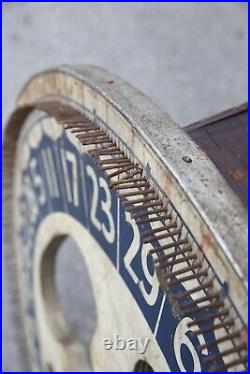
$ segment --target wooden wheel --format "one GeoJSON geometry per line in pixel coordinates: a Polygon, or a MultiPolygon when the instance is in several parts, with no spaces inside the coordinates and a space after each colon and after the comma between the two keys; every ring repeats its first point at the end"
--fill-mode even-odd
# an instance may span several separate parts
{"type": "Polygon", "coordinates": [[[33,370],[64,371],[140,371],[241,371],[246,369],[247,362],[246,321],[247,317],[246,266],[241,259],[246,253],[246,213],[239,201],[212,162],[172,120],[140,92],[121,79],[97,67],[84,66],[80,67],[64,67],[45,72],[32,78],[20,94],[16,108],[8,123],[4,141],[5,235],[6,243],[5,248],[13,259],[13,266],[9,270],[10,277],[16,278],[19,291],[16,296],[20,301],[28,360],[33,370]],[[56,259],[62,242],[69,237],[75,242],[86,266],[94,294],[97,322],[90,344],[86,347],[73,335],[61,309],[55,284],[56,259]],[[126,347],[120,350],[108,345],[115,335],[125,340],[126,347]],[[143,352],[135,345],[136,338],[149,343],[143,352]],[[88,354],[92,363],[88,367],[88,354]]]}

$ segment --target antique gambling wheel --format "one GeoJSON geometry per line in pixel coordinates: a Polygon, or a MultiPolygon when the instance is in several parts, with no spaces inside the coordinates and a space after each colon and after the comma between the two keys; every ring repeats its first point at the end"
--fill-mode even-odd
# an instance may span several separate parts
{"type": "Polygon", "coordinates": [[[247,371],[247,317],[246,210],[214,164],[202,150],[172,120],[141,93],[126,82],[102,69],[91,66],[64,66],[35,76],[25,86],[19,97],[16,108],[7,125],[3,148],[4,178],[5,250],[13,260],[7,269],[9,276],[17,285],[16,297],[20,303],[24,338],[20,343],[33,371],[85,371],[247,371]],[[91,283],[84,288],[92,287],[96,312],[96,325],[88,345],[84,345],[73,334],[61,308],[55,283],[56,261],[60,247],[66,238],[71,238],[78,247],[91,283]],[[134,337],[150,340],[144,354],[135,349],[105,350],[101,342],[107,338],[113,339],[114,333],[126,339],[134,337]],[[91,362],[91,368],[86,365],[88,354],[91,362]]]}

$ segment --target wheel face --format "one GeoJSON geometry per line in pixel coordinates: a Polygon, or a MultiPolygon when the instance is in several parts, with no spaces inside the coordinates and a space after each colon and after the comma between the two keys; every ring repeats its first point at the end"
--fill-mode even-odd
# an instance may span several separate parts
{"type": "MultiPolygon", "coordinates": [[[[114,338],[114,333],[125,339],[136,337],[150,337],[151,345],[149,352],[150,363],[162,369],[168,368],[163,355],[159,350],[153,334],[157,328],[156,323],[164,297],[151,262],[150,269],[145,273],[140,258],[144,254],[137,227],[121,205],[116,192],[110,190],[104,172],[97,169],[94,159],[80,148],[72,135],[67,133],[52,119],[41,113],[34,122],[35,112],[24,127],[19,146],[16,180],[16,217],[17,247],[26,249],[20,257],[21,281],[27,292],[25,296],[25,309],[28,313],[31,328],[28,332],[31,347],[35,349],[33,356],[37,363],[43,347],[49,347],[49,352],[43,353],[42,361],[50,364],[57,371],[69,369],[86,369],[76,356],[72,358],[73,353],[68,345],[64,348],[64,341],[70,339],[70,332],[65,331],[65,324],[58,326],[57,319],[60,323],[58,306],[52,305],[56,295],[50,291],[49,300],[42,292],[53,288],[47,281],[54,275],[48,269],[51,265],[44,258],[47,251],[52,258],[52,248],[59,247],[53,242],[62,240],[63,236],[70,236],[76,241],[87,263],[95,293],[97,308],[99,312],[98,334],[93,338],[96,342],[90,354],[105,364],[106,370],[116,367],[132,371],[140,357],[136,351],[125,358],[116,357],[117,352],[105,350],[101,344],[105,338],[114,338]],[[128,315],[121,316],[126,322],[114,324],[115,315],[120,313],[126,309],[128,315]],[[61,362],[57,363],[57,357],[62,351],[65,356],[66,366],[62,366],[61,362]],[[133,307],[137,326],[133,326],[130,317],[133,307]],[[131,265],[132,261],[139,263],[134,274],[131,265]],[[132,295],[124,289],[126,284],[132,295]],[[138,289],[137,282],[141,282],[142,287],[138,289]],[[128,252],[133,258],[125,257],[128,252]],[[107,359],[112,353],[114,357],[107,359]],[[48,270],[45,274],[43,267],[48,270]],[[158,363],[154,362],[156,356],[158,363]],[[43,289],[44,279],[46,283],[43,289]]],[[[96,370],[104,367],[98,367],[98,360],[96,370]]]]}
{"type": "MultiPolygon", "coordinates": [[[[88,268],[95,297],[97,316],[97,325],[90,348],[93,368],[97,370],[124,370],[133,371],[142,359],[155,371],[174,371],[243,370],[245,363],[244,322],[234,304],[227,294],[227,278],[224,274],[226,265],[212,266],[198,243],[199,235],[194,236],[188,228],[195,227],[194,219],[186,224],[155,178],[154,171],[158,162],[156,155],[146,147],[144,140],[134,133],[131,140],[126,121],[115,108],[87,84],[83,90],[84,103],[74,97],[72,82],[49,79],[42,84],[39,77],[36,89],[27,87],[19,103],[33,106],[26,108],[15,154],[12,206],[15,232],[15,249],[19,248],[18,259],[23,305],[34,368],[45,367],[57,370],[86,370],[86,348],[73,338],[55,300],[57,295],[53,289],[54,260],[61,241],[66,237],[70,237],[76,242],[88,268]],[[136,337],[150,341],[144,353],[132,349],[118,350],[105,350],[101,343],[105,338],[113,339],[115,334],[126,340],[136,337]],[[224,270],[218,277],[218,269],[224,270]]],[[[244,290],[239,285],[239,293],[244,296],[244,290]]]]}

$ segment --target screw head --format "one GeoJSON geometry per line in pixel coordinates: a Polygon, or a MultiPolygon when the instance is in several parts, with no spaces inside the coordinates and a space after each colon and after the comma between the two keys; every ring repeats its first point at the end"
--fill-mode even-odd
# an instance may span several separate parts
{"type": "Polygon", "coordinates": [[[192,163],[192,159],[188,156],[184,156],[183,159],[186,163],[192,163]]]}

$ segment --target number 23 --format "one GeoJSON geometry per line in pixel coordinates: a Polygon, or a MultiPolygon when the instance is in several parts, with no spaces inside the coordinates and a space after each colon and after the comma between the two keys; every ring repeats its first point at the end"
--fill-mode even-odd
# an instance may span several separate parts
{"type": "Polygon", "coordinates": [[[113,243],[115,238],[115,227],[113,217],[111,211],[111,195],[107,183],[103,177],[99,177],[99,185],[98,187],[98,181],[95,172],[89,164],[86,168],[87,174],[92,180],[93,184],[93,193],[90,212],[90,217],[91,221],[98,231],[102,231],[105,238],[109,243],[113,243]],[[99,187],[105,191],[106,199],[105,201],[101,200],[101,207],[102,211],[106,214],[108,221],[109,225],[108,229],[105,224],[100,222],[96,215],[98,206],[99,191],[99,187]]]}

